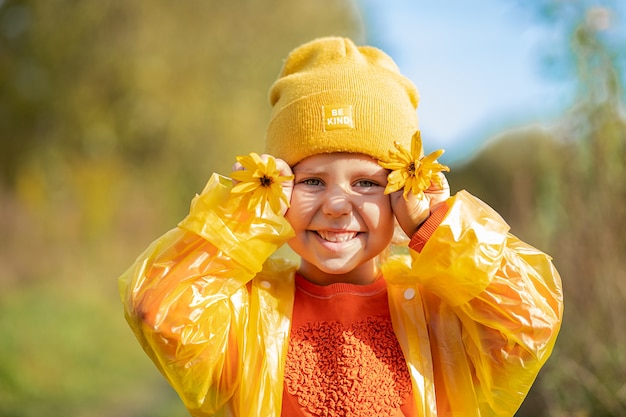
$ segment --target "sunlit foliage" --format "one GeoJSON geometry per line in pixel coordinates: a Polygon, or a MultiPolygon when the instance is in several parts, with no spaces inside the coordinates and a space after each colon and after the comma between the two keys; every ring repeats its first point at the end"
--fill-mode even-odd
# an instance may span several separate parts
{"type": "MultiPolygon", "coordinates": [[[[578,84],[578,95],[569,112],[549,127],[526,127],[503,133],[487,145],[481,154],[463,168],[451,170],[451,184],[473,190],[499,210],[509,221],[515,233],[552,255],[563,279],[565,298],[565,314],[563,328],[554,353],[518,415],[531,417],[614,416],[626,416],[626,335],[625,328],[626,308],[626,184],[623,179],[626,172],[626,121],[619,65],[624,59],[604,31],[610,29],[610,9],[593,7],[571,15],[578,18],[569,33],[573,68],[578,84]]],[[[572,8],[578,2],[554,2],[572,8]]],[[[548,15],[543,17],[559,20],[563,15],[548,15]]]]}
{"type": "Polygon", "coordinates": [[[352,1],[318,0],[313,2],[273,1],[214,1],[0,0],[0,285],[0,416],[185,416],[179,400],[142,352],[125,324],[117,291],[117,278],[149,242],[177,223],[187,210],[194,193],[201,191],[211,171],[228,174],[236,155],[263,150],[264,132],[270,108],[267,92],[289,49],[316,36],[341,35],[362,38],[358,14],[352,1]]]}

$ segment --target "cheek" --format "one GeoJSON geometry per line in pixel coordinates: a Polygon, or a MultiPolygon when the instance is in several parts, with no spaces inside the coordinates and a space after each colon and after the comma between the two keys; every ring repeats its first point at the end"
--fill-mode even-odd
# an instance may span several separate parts
{"type": "Polygon", "coordinates": [[[315,211],[315,202],[317,201],[306,194],[300,193],[294,190],[290,202],[290,207],[286,213],[285,217],[295,230],[303,228],[309,223],[310,217],[315,211]]]}
{"type": "Polygon", "coordinates": [[[362,205],[362,214],[364,219],[368,224],[370,228],[384,231],[388,229],[393,229],[394,222],[394,218],[389,198],[385,198],[376,201],[366,202],[362,205]]]}
{"type": "Polygon", "coordinates": [[[298,221],[299,217],[296,212],[297,211],[296,206],[294,203],[293,198],[290,203],[290,206],[285,215],[286,220],[288,221],[294,230],[298,230],[298,221]]]}

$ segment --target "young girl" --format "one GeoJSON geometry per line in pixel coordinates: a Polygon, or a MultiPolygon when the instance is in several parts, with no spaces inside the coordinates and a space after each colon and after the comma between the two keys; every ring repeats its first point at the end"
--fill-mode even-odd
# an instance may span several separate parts
{"type": "Polygon", "coordinates": [[[347,38],[320,38],[291,51],[270,93],[273,110],[266,138],[266,154],[239,157],[231,179],[214,174],[202,193],[192,201],[190,213],[178,226],[154,242],[119,280],[127,320],[143,348],[180,396],[192,416],[513,416],[553,348],[562,316],[561,282],[549,256],[509,235],[506,223],[489,207],[463,190],[451,198],[443,167],[435,161],[440,152],[422,158],[416,114],[418,95],[412,83],[400,74],[393,60],[375,47],[358,47],[347,38]],[[270,256],[286,242],[302,260],[297,264],[270,256]],[[399,226],[410,242],[404,251],[389,249],[399,226]]]}

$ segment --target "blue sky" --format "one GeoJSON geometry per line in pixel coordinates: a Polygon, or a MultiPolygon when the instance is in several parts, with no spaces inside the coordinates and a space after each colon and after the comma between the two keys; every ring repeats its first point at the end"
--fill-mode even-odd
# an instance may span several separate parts
{"type": "Polygon", "coordinates": [[[556,34],[545,24],[540,24],[513,1],[493,0],[468,1],[464,0],[448,0],[439,2],[424,0],[357,0],[365,22],[366,42],[383,49],[393,57],[404,74],[414,81],[420,91],[421,99],[418,115],[427,153],[436,148],[443,148],[447,150],[442,160],[452,162],[462,159],[477,150],[483,140],[508,128],[536,123],[547,123],[561,115],[571,105],[575,92],[572,80],[546,77],[542,71],[538,52],[554,41],[556,34]]]}

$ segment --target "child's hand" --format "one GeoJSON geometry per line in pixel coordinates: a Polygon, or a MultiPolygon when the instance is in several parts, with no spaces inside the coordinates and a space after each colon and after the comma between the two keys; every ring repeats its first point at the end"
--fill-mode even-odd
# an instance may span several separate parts
{"type": "MultiPolygon", "coordinates": [[[[281,176],[294,176],[293,172],[288,164],[284,160],[276,158],[276,166],[281,176]]],[[[285,181],[281,183],[283,193],[287,201],[291,202],[291,197],[294,185],[294,180],[292,179],[289,181],[285,181]]],[[[283,201],[281,199],[281,214],[284,215],[288,209],[288,205],[283,201]]],[[[262,157],[267,157],[267,155],[263,153],[262,157]]]]}
{"type": "Polygon", "coordinates": [[[392,209],[397,220],[403,230],[410,239],[422,223],[427,220],[431,213],[433,212],[450,197],[450,188],[447,179],[443,173],[439,173],[441,180],[441,186],[432,182],[430,187],[425,190],[421,199],[417,197],[412,193],[408,193],[408,199],[403,198],[403,190],[399,190],[390,194],[392,209]]]}
{"type": "MultiPolygon", "coordinates": [[[[276,170],[278,173],[278,177],[291,177],[291,180],[284,180],[280,182],[281,188],[285,198],[280,200],[280,214],[284,216],[288,208],[288,204],[286,202],[290,202],[294,184],[293,177],[293,173],[290,167],[284,160],[276,158],[268,154],[263,154],[254,157],[259,158],[265,163],[271,158],[275,159],[276,170]]],[[[236,162],[232,167],[232,172],[247,170],[240,162],[236,162]]],[[[236,186],[240,181],[233,180],[236,186]]]]}

